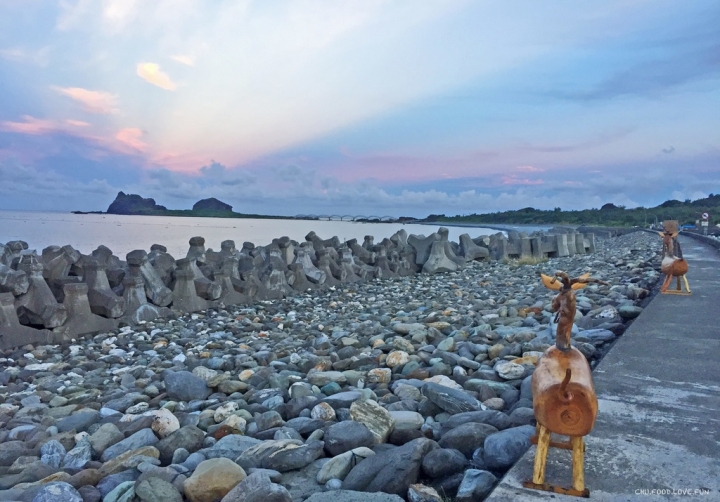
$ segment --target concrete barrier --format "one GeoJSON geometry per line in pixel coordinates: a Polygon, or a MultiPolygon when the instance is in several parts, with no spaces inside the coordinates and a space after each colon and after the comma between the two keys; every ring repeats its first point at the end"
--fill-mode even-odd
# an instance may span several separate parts
{"type": "Polygon", "coordinates": [[[402,230],[379,243],[367,235],[361,246],[354,238],[343,243],[336,237],[324,241],[312,231],[301,244],[283,236],[266,247],[245,242],[239,252],[232,240],[223,241],[219,252],[205,248],[205,239],[197,236],[190,239],[187,257],[175,260],[162,245],[154,244],[149,254],[142,250],[129,252],[124,262],[102,244],[89,255],[83,255],[69,246],[49,246],[40,257],[21,240],[0,245],[0,293],[13,296],[17,317],[6,314],[0,332],[1,349],[47,338],[47,332],[28,325],[40,325],[53,329],[56,342],[115,328],[119,325],[140,323],[171,314],[170,308],[180,312],[195,312],[220,305],[247,304],[374,278],[389,279],[423,273],[433,274],[458,270],[473,260],[540,259],[594,252],[595,234],[575,232],[571,229],[558,229],[552,234],[515,232],[472,238],[464,233],[458,243],[449,241],[447,228],[441,228],[427,237],[411,235],[402,230]]]}

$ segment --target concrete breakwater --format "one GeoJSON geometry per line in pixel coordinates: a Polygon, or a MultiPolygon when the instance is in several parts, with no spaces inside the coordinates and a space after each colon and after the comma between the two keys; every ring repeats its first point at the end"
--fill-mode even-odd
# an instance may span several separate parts
{"type": "Polygon", "coordinates": [[[373,236],[366,236],[362,245],[354,239],[342,243],[336,236],[325,241],[311,231],[302,244],[283,236],[262,248],[246,241],[239,251],[232,240],[222,242],[220,251],[205,248],[204,237],[192,237],[186,258],[175,259],[162,245],[154,244],[149,253],[140,249],[128,253],[123,261],[102,244],[89,255],[83,255],[70,246],[49,246],[39,254],[22,241],[12,241],[0,246],[0,347],[12,347],[35,342],[56,343],[117,328],[121,324],[136,324],[181,313],[195,312],[222,305],[250,304],[363,280],[402,277],[423,273],[431,274],[455,271],[475,260],[517,258],[541,259],[591,253],[595,250],[595,234],[561,230],[554,233],[528,235],[516,232],[471,238],[468,234],[461,235],[457,243],[448,241],[448,229],[442,228],[428,236],[409,235],[403,230],[375,245],[373,236]]]}

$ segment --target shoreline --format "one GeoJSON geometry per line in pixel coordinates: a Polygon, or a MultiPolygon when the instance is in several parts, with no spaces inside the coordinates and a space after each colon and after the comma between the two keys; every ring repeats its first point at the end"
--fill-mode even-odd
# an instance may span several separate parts
{"type": "MultiPolygon", "coordinates": [[[[240,306],[213,309],[119,329],[55,346],[36,345],[2,353],[7,383],[0,387],[6,403],[0,407],[0,437],[18,439],[24,446],[12,454],[28,457],[52,440],[60,459],[80,457],[74,470],[58,468],[52,479],[69,484],[96,468],[105,475],[129,471],[132,477],[113,485],[127,491],[139,489],[141,479],[156,475],[171,480],[182,498],[184,479],[202,481],[203,461],[227,478],[240,467],[255,480],[257,467],[277,471],[262,481],[264,489],[286,493],[286,502],[340,487],[360,491],[372,483],[392,493],[391,482],[407,487],[419,481],[453,497],[461,484],[477,493],[487,493],[521,454],[535,429],[529,384],[536,358],[551,343],[549,303],[555,292],[542,288],[536,273],[564,270],[575,276],[592,267],[593,276],[610,282],[612,287],[593,285],[578,293],[578,313],[572,341],[595,367],[606,346],[617,340],[642,309],[638,306],[657,284],[657,241],[651,234],[639,232],[599,242],[595,254],[549,259],[534,266],[502,261],[473,262],[456,272],[353,283],[326,290],[240,306]],[[367,466],[378,464],[395,473],[389,481],[367,466]],[[41,378],[43,390],[31,390],[30,383],[41,378]],[[38,416],[26,426],[16,416],[38,416]],[[53,382],[68,382],[62,391],[53,382]],[[145,464],[131,460],[143,455],[145,464]]],[[[24,482],[11,486],[22,492],[42,490],[35,478],[49,471],[32,464],[21,470],[24,482]]],[[[113,486],[99,479],[89,487],[105,496],[113,486]]],[[[0,483],[9,488],[10,478],[0,472],[0,483]]]]}

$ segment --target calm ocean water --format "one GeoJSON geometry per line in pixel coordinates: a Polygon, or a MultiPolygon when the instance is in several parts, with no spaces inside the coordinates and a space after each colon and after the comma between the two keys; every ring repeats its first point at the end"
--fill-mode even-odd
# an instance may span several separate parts
{"type": "MultiPolygon", "coordinates": [[[[152,244],[162,244],[168,248],[168,252],[177,258],[186,255],[191,236],[203,236],[206,241],[205,247],[219,250],[222,240],[233,239],[239,249],[246,240],[258,245],[268,245],[274,238],[286,236],[301,242],[310,231],[315,231],[320,238],[327,239],[336,236],[342,240],[357,238],[361,243],[365,235],[373,235],[376,243],[403,228],[410,234],[427,235],[438,229],[439,225],[360,223],[333,221],[238,219],[178,217],[103,215],[99,214],[81,215],[64,213],[0,211],[0,243],[15,240],[23,240],[39,253],[49,245],[70,245],[86,255],[102,244],[106,246],[123,259],[128,252],[137,249],[149,250],[152,244]]],[[[460,227],[450,226],[449,232],[450,239],[457,242],[459,235],[466,233],[473,237],[495,233],[499,230],[480,227],[460,227]]],[[[531,231],[537,228],[527,228],[531,231]]]]}

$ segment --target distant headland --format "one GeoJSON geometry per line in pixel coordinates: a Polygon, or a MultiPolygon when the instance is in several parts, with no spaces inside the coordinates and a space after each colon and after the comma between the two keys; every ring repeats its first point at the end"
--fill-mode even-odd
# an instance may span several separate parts
{"type": "Polygon", "coordinates": [[[202,199],[195,203],[192,209],[186,210],[180,210],[168,209],[164,206],[157,204],[153,198],[145,198],[136,194],[125,194],[121,190],[105,212],[97,211],[87,212],[73,210],[72,214],[103,214],[126,215],[161,216],[211,217],[224,218],[282,219],[287,219],[293,217],[241,213],[233,212],[232,206],[215,198],[202,199]]]}
{"type": "Polygon", "coordinates": [[[709,215],[710,225],[713,226],[720,221],[720,194],[711,194],[707,197],[695,200],[668,200],[655,207],[638,207],[629,209],[609,203],[597,208],[582,210],[563,210],[558,207],[553,210],[541,210],[530,207],[517,210],[490,213],[449,216],[442,214],[430,215],[422,221],[443,224],[499,224],[522,225],[597,225],[617,227],[647,226],[657,221],[676,220],[688,227],[696,225],[705,212],[709,215]]]}
{"type": "Polygon", "coordinates": [[[453,224],[462,226],[485,225],[595,225],[614,227],[647,226],[662,220],[677,220],[688,228],[694,226],[700,220],[702,213],[708,213],[711,228],[719,221],[720,207],[720,194],[711,194],[707,197],[691,201],[668,200],[655,207],[639,207],[630,209],[610,203],[604,204],[600,209],[574,210],[563,210],[559,207],[552,210],[541,210],[530,207],[502,212],[449,216],[442,214],[431,214],[425,218],[401,217],[322,216],[310,215],[284,216],[241,213],[232,211],[232,206],[215,198],[202,199],[195,203],[192,209],[184,210],[169,209],[156,203],[154,199],[120,191],[106,211],[73,211],[74,214],[105,214],[128,215],[274,219],[297,219],[301,220],[346,219],[357,222],[408,223],[428,223],[453,224]]]}

